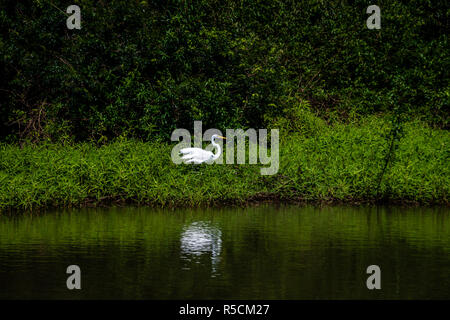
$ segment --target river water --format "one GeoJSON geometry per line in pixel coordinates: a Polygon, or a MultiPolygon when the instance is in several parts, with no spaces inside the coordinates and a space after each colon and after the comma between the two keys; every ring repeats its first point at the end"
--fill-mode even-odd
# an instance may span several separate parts
{"type": "Polygon", "coordinates": [[[448,208],[358,207],[333,206],[329,207],[261,205],[247,208],[170,209],[133,208],[88,209],[0,216],[0,299],[441,299],[450,299],[450,214],[448,208]],[[81,271],[81,290],[69,290],[65,284],[69,276],[66,272],[69,265],[78,265],[81,271]],[[381,289],[369,290],[366,285],[367,269],[370,265],[379,265],[381,289]]]}

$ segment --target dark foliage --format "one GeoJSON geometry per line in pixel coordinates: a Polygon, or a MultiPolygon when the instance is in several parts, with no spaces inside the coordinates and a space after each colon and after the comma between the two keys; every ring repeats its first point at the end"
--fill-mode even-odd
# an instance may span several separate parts
{"type": "Polygon", "coordinates": [[[258,0],[224,1],[209,0],[197,1],[89,1],[4,1],[0,1],[0,140],[14,140],[18,138],[59,140],[64,139],[103,141],[122,135],[144,139],[167,138],[174,128],[191,128],[194,120],[202,120],[205,127],[219,128],[268,126],[274,118],[285,116],[291,109],[306,99],[314,112],[325,118],[344,119],[352,114],[363,115],[397,110],[406,115],[420,118],[436,126],[448,128],[449,82],[448,71],[450,67],[448,54],[449,12],[446,1],[377,1],[382,15],[381,30],[369,30],[366,26],[368,1],[270,1],[258,0]],[[81,7],[82,30],[66,29],[66,6],[76,4],[81,7]]]}

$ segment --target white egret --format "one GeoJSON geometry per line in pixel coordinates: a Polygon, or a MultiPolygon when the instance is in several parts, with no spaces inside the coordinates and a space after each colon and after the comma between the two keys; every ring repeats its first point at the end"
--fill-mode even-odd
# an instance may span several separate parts
{"type": "Polygon", "coordinates": [[[222,151],[220,145],[215,142],[215,138],[225,139],[227,138],[214,134],[211,138],[211,143],[217,150],[216,154],[210,151],[204,150],[200,148],[184,148],[180,150],[180,153],[184,155],[180,158],[187,164],[193,163],[196,164],[200,164],[204,162],[211,162],[219,158],[222,151]]]}

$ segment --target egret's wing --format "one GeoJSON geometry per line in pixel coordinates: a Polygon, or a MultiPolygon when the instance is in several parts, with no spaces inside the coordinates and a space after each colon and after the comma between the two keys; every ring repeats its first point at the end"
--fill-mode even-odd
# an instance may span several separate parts
{"type": "Polygon", "coordinates": [[[212,151],[208,151],[198,148],[185,148],[180,150],[180,153],[185,155],[180,159],[187,160],[186,163],[192,163],[199,164],[210,159],[213,155],[212,151]]]}
{"type": "Polygon", "coordinates": [[[202,149],[198,148],[185,148],[180,150],[180,153],[184,155],[180,158],[184,160],[196,158],[201,158],[201,154],[203,151],[202,149]]]}
{"type": "Polygon", "coordinates": [[[204,151],[202,149],[198,148],[184,148],[180,150],[180,153],[185,154],[192,153],[198,150],[204,151]]]}

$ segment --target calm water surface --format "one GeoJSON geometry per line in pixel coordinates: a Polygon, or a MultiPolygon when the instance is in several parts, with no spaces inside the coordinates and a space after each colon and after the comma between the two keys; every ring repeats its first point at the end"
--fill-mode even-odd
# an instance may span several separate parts
{"type": "Polygon", "coordinates": [[[448,208],[346,207],[327,207],[265,206],[248,208],[161,210],[146,208],[87,209],[14,216],[0,216],[0,299],[413,299],[450,299],[450,214],[448,208]],[[381,290],[368,290],[366,286],[366,267],[374,264],[381,267],[381,290]],[[66,268],[73,264],[81,266],[81,290],[68,290],[66,268]]]}

